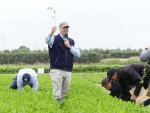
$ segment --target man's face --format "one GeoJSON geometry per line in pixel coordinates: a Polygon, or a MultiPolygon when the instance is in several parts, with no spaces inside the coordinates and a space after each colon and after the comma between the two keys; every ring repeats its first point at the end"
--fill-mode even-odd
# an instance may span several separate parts
{"type": "Polygon", "coordinates": [[[68,34],[69,28],[70,27],[65,26],[67,27],[61,27],[59,28],[60,32],[60,34],[64,36],[64,34],[68,34]]]}
{"type": "Polygon", "coordinates": [[[111,88],[111,82],[107,83],[109,84],[103,86],[106,90],[110,90],[111,88]]]}
{"type": "Polygon", "coordinates": [[[114,73],[113,77],[112,75],[112,80],[115,81],[119,81],[119,79],[117,77],[117,73],[114,73]]]}

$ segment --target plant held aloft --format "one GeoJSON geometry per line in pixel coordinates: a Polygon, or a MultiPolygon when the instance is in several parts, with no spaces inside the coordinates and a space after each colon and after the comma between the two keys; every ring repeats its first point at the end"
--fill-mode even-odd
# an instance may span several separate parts
{"type": "Polygon", "coordinates": [[[47,10],[52,10],[52,12],[54,15],[55,16],[50,17],[54,19],[55,25],[56,26],[55,13],[57,13],[57,11],[53,10],[53,7],[47,7],[47,10]]]}

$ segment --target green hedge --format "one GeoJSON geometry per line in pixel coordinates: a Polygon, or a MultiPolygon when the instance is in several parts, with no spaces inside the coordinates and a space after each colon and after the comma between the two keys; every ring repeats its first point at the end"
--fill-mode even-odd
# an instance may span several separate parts
{"type": "Polygon", "coordinates": [[[38,54],[34,53],[27,53],[13,54],[6,54],[0,53],[0,64],[16,64],[21,63],[32,64],[36,63],[36,61],[40,62],[41,63],[49,62],[49,58],[48,53],[42,53],[38,54]]]}
{"type": "MultiPolygon", "coordinates": [[[[16,64],[20,63],[33,64],[37,62],[40,63],[49,63],[49,56],[48,52],[43,52],[41,53],[26,53],[12,54],[12,53],[10,54],[0,53],[0,62],[1,66],[3,64],[16,64]]],[[[127,58],[135,56],[139,56],[140,54],[139,52],[135,51],[128,51],[124,52],[120,51],[115,51],[117,52],[111,52],[111,54],[101,54],[97,52],[85,52],[87,53],[81,52],[81,56],[80,58],[74,57],[74,61],[75,63],[84,64],[95,63],[99,63],[100,61],[100,59],[113,58],[127,58]]]]}
{"type": "MultiPolygon", "coordinates": [[[[37,62],[40,63],[49,63],[49,56],[48,52],[45,52],[41,53],[24,53],[14,54],[10,54],[0,53],[0,62],[1,66],[3,64],[16,64],[20,63],[33,64],[37,62]]],[[[100,61],[100,57],[99,53],[93,52],[89,52],[91,53],[81,53],[81,57],[80,58],[74,57],[74,62],[77,63],[99,63],[100,61]]]]}
{"type": "Polygon", "coordinates": [[[138,56],[140,55],[140,52],[134,51],[114,51],[116,52],[111,52],[111,57],[114,58],[126,58],[138,56]]]}
{"type": "Polygon", "coordinates": [[[74,63],[80,63],[78,64],[85,63],[83,64],[95,63],[99,63],[100,61],[100,54],[95,52],[90,52],[88,53],[81,53],[81,57],[80,58],[74,57],[74,63]]]}
{"type": "MultiPolygon", "coordinates": [[[[95,65],[81,66],[83,65],[77,66],[75,65],[72,70],[73,73],[78,73],[83,72],[81,73],[88,72],[106,72],[108,69],[113,68],[120,68],[124,66],[122,65],[95,65]]],[[[20,69],[27,68],[31,68],[37,72],[37,69],[40,68],[44,68],[44,72],[47,73],[49,73],[50,67],[51,66],[1,66],[0,69],[0,74],[16,74],[20,69]]]]}

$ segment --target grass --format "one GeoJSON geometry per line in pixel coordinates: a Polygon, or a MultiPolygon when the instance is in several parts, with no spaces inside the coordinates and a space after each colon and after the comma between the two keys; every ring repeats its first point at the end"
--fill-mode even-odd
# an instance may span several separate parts
{"type": "Polygon", "coordinates": [[[92,81],[90,81],[82,78],[79,73],[74,74],[74,72],[72,75],[71,88],[65,100],[65,105],[61,105],[57,102],[55,102],[52,98],[52,89],[51,80],[49,76],[49,74],[39,74],[39,91],[36,92],[32,90],[29,86],[25,86],[25,91],[20,92],[17,90],[10,90],[9,87],[12,82],[13,77],[15,77],[15,73],[14,75],[0,75],[0,112],[3,113],[33,113],[31,112],[40,113],[146,113],[150,112],[150,107],[142,107],[137,104],[134,105],[133,103],[129,102],[125,102],[109,96],[109,92],[104,89],[104,88],[100,87],[96,87],[94,83],[96,79],[92,79],[97,77],[95,73],[90,74],[88,73],[83,75],[87,77],[92,81]],[[91,75],[91,79],[90,78],[91,75]]]}
{"type": "Polygon", "coordinates": [[[103,78],[107,77],[107,73],[99,73],[98,75],[103,78]]]}
{"type": "Polygon", "coordinates": [[[86,79],[90,81],[95,84],[101,84],[102,78],[101,78],[97,76],[95,75],[97,74],[91,73],[84,73],[83,75],[85,78],[86,79]]]}

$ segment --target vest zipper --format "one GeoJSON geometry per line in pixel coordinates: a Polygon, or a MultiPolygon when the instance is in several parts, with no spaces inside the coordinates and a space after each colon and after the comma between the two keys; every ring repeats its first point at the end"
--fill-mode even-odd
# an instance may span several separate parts
{"type": "Polygon", "coordinates": [[[58,55],[57,58],[55,62],[55,66],[58,59],[58,55]]]}

